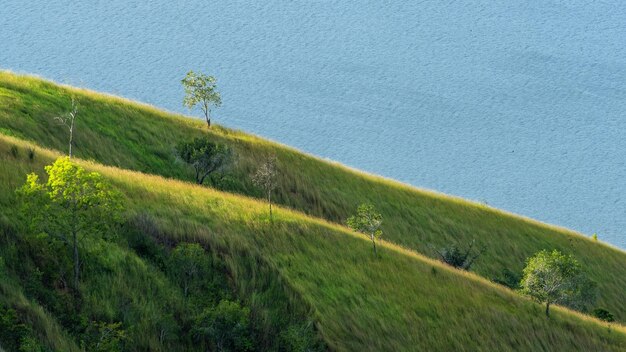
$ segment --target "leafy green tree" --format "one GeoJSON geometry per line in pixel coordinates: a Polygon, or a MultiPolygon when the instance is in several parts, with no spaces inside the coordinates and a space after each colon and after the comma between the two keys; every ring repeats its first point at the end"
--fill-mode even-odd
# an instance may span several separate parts
{"type": "Polygon", "coordinates": [[[272,202],[271,198],[272,192],[277,186],[277,157],[274,155],[270,155],[261,165],[253,176],[252,179],[254,184],[262,188],[266,194],[267,200],[269,205],[269,209],[270,219],[272,219],[272,202]]]}
{"type": "Polygon", "coordinates": [[[197,318],[195,323],[194,336],[208,346],[213,350],[222,351],[249,351],[253,349],[253,345],[251,337],[250,318],[250,310],[246,307],[242,307],[236,302],[226,300],[222,300],[216,307],[207,309],[201,314],[197,318]]]}
{"type": "Polygon", "coordinates": [[[580,307],[594,298],[593,289],[595,286],[584,274],[581,266],[572,255],[565,255],[557,250],[550,251],[542,250],[527,260],[527,264],[523,271],[523,276],[520,284],[523,292],[539,302],[546,304],[545,316],[549,317],[549,308],[551,304],[563,304],[572,307],[580,307]]]}
{"type": "Polygon", "coordinates": [[[363,203],[357,209],[357,214],[348,218],[347,221],[347,225],[354,230],[365,234],[369,236],[372,242],[375,256],[377,256],[376,240],[380,238],[383,233],[380,227],[382,223],[382,215],[378,213],[373,205],[368,203],[363,203]]]}
{"type": "Polygon", "coordinates": [[[211,106],[218,107],[222,104],[220,93],[216,89],[216,80],[213,76],[209,76],[204,74],[197,74],[190,70],[182,81],[185,92],[185,96],[183,101],[183,105],[191,109],[197,105],[199,105],[205,116],[205,119],[209,129],[211,126],[211,106]]]}
{"type": "Polygon", "coordinates": [[[205,178],[213,173],[222,171],[232,162],[233,156],[232,150],[227,145],[214,143],[206,138],[196,138],[190,142],[183,142],[178,145],[177,150],[179,157],[184,161],[194,167],[196,183],[203,184],[205,178]]]}
{"type": "Polygon", "coordinates": [[[46,183],[40,183],[37,175],[33,173],[28,175],[26,183],[18,190],[23,206],[22,211],[28,217],[31,230],[59,238],[71,250],[73,266],[73,287],[77,293],[79,286],[81,264],[79,251],[83,240],[86,236],[104,235],[110,233],[115,225],[119,222],[122,210],[121,196],[97,172],[88,172],[76,164],[72,163],[68,157],[58,158],[52,165],[44,167],[49,178],[46,183]]]}

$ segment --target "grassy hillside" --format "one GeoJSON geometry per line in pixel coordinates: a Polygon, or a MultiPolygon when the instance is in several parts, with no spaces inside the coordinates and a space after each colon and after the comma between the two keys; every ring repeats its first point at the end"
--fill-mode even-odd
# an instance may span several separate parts
{"type": "Polygon", "coordinates": [[[202,122],[158,110],[154,108],[118,98],[56,85],[39,79],[0,72],[0,132],[35,142],[40,145],[59,150],[66,150],[67,133],[51,119],[68,109],[70,95],[77,95],[81,104],[74,149],[77,156],[105,164],[188,181],[193,180],[191,169],[175,158],[174,148],[177,143],[199,136],[206,136],[233,146],[238,154],[237,162],[224,179],[212,181],[212,186],[218,189],[256,197],[262,194],[250,181],[250,175],[266,155],[273,153],[278,156],[281,175],[276,197],[277,202],[310,215],[341,223],[353,212],[358,204],[368,201],[376,205],[384,217],[383,228],[386,240],[430,256],[435,255],[433,250],[457,241],[467,243],[474,238],[488,249],[472,270],[489,279],[500,275],[504,269],[520,272],[527,257],[542,249],[557,249],[574,255],[600,285],[599,305],[607,308],[622,322],[626,321],[626,306],[623,301],[626,284],[626,253],[573,232],[509,214],[478,204],[414,188],[391,181],[357,172],[333,163],[326,162],[291,149],[256,137],[217,126],[208,132],[202,122]]]}
{"type": "MultiPolygon", "coordinates": [[[[391,351],[404,350],[532,351],[551,350],[626,350],[626,329],[615,325],[610,329],[594,320],[561,308],[555,308],[552,319],[546,319],[540,306],[476,275],[455,270],[418,254],[389,243],[382,243],[382,258],[376,259],[371,256],[371,245],[367,239],[340,226],[286,209],[279,209],[274,222],[268,222],[266,205],[255,200],[181,182],[80,161],[86,168],[100,172],[124,194],[129,219],[135,219],[137,215],[150,219],[150,226],[138,226],[144,236],[171,242],[186,241],[197,242],[221,254],[237,292],[248,305],[262,307],[282,296],[294,304],[288,312],[306,311],[329,347],[335,350],[391,351]],[[266,290],[273,299],[261,297],[258,288],[253,287],[257,276],[273,275],[272,281],[280,284],[280,290],[266,290]]],[[[159,295],[172,289],[164,276],[140,263],[135,249],[114,243],[101,244],[100,250],[92,250],[89,254],[110,265],[117,260],[125,260],[128,269],[116,271],[98,270],[83,288],[84,296],[98,295],[84,302],[105,317],[108,302],[116,302],[120,292],[143,298],[127,307],[126,316],[140,316],[143,322],[149,314],[145,309],[158,310],[162,305],[162,297],[177,297],[172,293],[159,295]]],[[[16,204],[14,189],[22,183],[26,173],[32,171],[42,174],[43,167],[59,155],[14,139],[0,136],[0,209],[4,210],[1,222],[10,227],[15,218],[12,204],[16,204]],[[27,156],[30,149],[34,150],[34,161],[27,156]]],[[[57,317],[42,313],[40,319],[55,330],[47,335],[36,329],[36,333],[63,341],[64,333],[59,331],[57,317]]],[[[152,328],[148,321],[140,336],[149,339],[152,328]]],[[[11,304],[20,300],[16,296],[1,298],[11,304]]],[[[111,315],[118,314],[119,305],[111,304],[111,315]]],[[[34,312],[41,312],[34,302],[30,302],[34,312]]],[[[144,345],[156,350],[157,346],[147,341],[144,345]]],[[[66,338],[66,345],[71,347],[72,339],[66,338]]],[[[48,346],[58,342],[48,339],[48,346]]],[[[173,301],[169,309],[177,309],[173,301]]]]}

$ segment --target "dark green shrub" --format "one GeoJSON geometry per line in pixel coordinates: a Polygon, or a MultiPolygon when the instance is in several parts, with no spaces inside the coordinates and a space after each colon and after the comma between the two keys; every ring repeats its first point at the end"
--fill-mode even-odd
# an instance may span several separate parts
{"type": "Polygon", "coordinates": [[[485,250],[485,246],[474,250],[475,241],[471,241],[465,248],[461,248],[458,244],[454,243],[449,246],[444,248],[440,251],[437,251],[442,261],[447,264],[456,268],[469,271],[471,267],[474,263],[485,250]]]}
{"type": "Polygon", "coordinates": [[[286,351],[302,352],[323,351],[325,350],[324,346],[320,343],[315,331],[314,326],[312,322],[306,322],[304,323],[290,326],[280,334],[280,342],[281,350],[286,351]]]}
{"type": "Polygon", "coordinates": [[[7,351],[22,351],[27,352],[43,351],[43,347],[37,340],[31,328],[22,322],[19,318],[18,313],[13,309],[0,304],[0,345],[7,351]]]}
{"type": "Polygon", "coordinates": [[[194,338],[199,342],[204,344],[212,350],[223,351],[249,351],[253,350],[253,341],[251,337],[250,314],[249,308],[240,306],[237,302],[222,300],[216,307],[207,309],[197,317],[194,328],[194,338]]]}
{"type": "Polygon", "coordinates": [[[603,308],[597,308],[593,310],[593,316],[601,320],[608,322],[614,322],[615,320],[613,314],[611,313],[607,310],[603,308]]]}
{"type": "Polygon", "coordinates": [[[123,343],[126,338],[126,333],[122,328],[122,324],[118,322],[117,323],[97,322],[92,322],[87,328],[84,334],[82,343],[83,347],[86,351],[101,352],[116,352],[123,351],[123,343]]]}

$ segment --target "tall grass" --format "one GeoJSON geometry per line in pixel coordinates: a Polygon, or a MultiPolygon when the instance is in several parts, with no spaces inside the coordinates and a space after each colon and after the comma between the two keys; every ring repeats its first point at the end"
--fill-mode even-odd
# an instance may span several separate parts
{"type": "Polygon", "coordinates": [[[601,242],[591,240],[574,232],[503,212],[483,205],[401,184],[397,182],[366,174],[304,154],[295,150],[251,135],[217,126],[208,131],[200,121],[173,114],[124,99],[56,84],[36,78],[0,72],[0,132],[33,141],[42,146],[65,151],[67,138],[65,131],[54,123],[52,117],[66,111],[71,94],[79,98],[81,106],[77,124],[75,153],[79,157],[108,165],[190,181],[194,179],[191,170],[175,158],[174,147],[178,142],[202,136],[231,145],[238,155],[237,161],[225,178],[210,182],[213,188],[260,198],[263,193],[250,182],[250,176],[267,154],[278,155],[280,174],[276,200],[279,204],[341,224],[363,201],[375,204],[384,217],[383,229],[386,240],[430,256],[436,256],[432,248],[440,248],[457,241],[468,242],[474,239],[488,249],[472,269],[477,273],[490,279],[500,275],[504,269],[520,272],[527,257],[542,249],[557,249],[574,255],[586,268],[592,278],[599,283],[600,293],[598,305],[608,308],[619,321],[626,321],[626,306],[623,301],[626,284],[626,253],[601,242]]]}
{"type": "MultiPolygon", "coordinates": [[[[174,242],[183,240],[198,242],[227,254],[233,280],[251,303],[257,300],[267,302],[276,292],[272,290],[266,291],[269,297],[255,297],[256,290],[246,287],[270,272],[276,289],[293,299],[289,304],[301,305],[313,321],[329,347],[336,350],[391,351],[405,350],[532,351],[565,350],[618,351],[626,349],[626,329],[618,325],[608,326],[588,317],[557,307],[551,319],[546,319],[540,306],[475,274],[457,271],[413,251],[388,242],[381,242],[382,257],[377,259],[372,256],[371,244],[366,238],[341,226],[285,208],[278,208],[273,221],[269,221],[266,204],[252,199],[153,175],[149,175],[77,160],[87,168],[101,173],[124,193],[129,213],[147,213],[153,218],[162,234],[174,242]]],[[[23,157],[15,160],[8,151],[12,144],[24,149],[32,146],[15,139],[0,137],[1,206],[4,210],[13,202],[11,188],[22,182],[24,173],[29,169],[42,174],[42,165],[54,159],[58,154],[37,148],[35,164],[23,157]]],[[[107,284],[135,292],[145,286],[141,284],[124,285],[116,281],[107,284]]]]}

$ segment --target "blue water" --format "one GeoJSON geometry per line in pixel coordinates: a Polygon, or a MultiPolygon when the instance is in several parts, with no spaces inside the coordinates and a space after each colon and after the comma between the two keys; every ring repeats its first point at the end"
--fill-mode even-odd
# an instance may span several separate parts
{"type": "Polygon", "coordinates": [[[61,82],[114,93],[183,113],[180,80],[189,68],[216,75],[225,105],[214,114],[218,123],[256,133],[330,159],[419,186],[488,203],[494,206],[590,234],[596,231],[601,239],[626,249],[626,2],[618,1],[385,1],[309,1],[220,2],[155,0],[141,4],[125,1],[28,1],[0,0],[0,68],[38,74],[61,82]]]}

